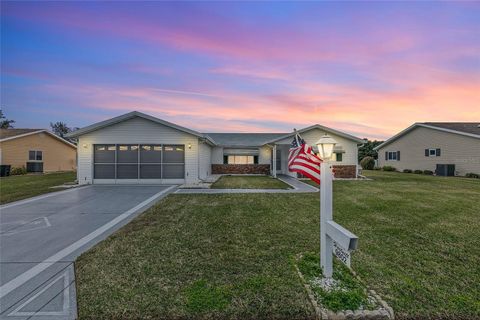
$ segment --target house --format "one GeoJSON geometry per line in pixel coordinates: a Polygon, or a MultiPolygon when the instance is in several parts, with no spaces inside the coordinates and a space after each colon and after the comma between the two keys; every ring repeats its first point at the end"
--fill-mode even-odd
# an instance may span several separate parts
{"type": "MultiPolygon", "coordinates": [[[[157,118],[140,112],[135,111],[82,128],[67,135],[78,140],[78,180],[80,184],[119,183],[158,183],[171,184],[184,183],[191,184],[199,182],[211,174],[267,174],[275,176],[279,174],[297,175],[288,171],[287,166],[288,150],[293,138],[293,133],[201,133],[157,118]]],[[[337,140],[334,163],[337,167],[337,177],[356,177],[358,144],[363,144],[363,140],[342,132],[318,125],[298,130],[308,144],[313,145],[323,134],[327,133],[337,140]]]]}
{"type": "Polygon", "coordinates": [[[392,166],[401,171],[405,169],[418,170],[430,170],[439,175],[464,175],[467,173],[480,173],[480,122],[424,122],[422,123],[416,123],[397,134],[375,148],[378,153],[378,165],[381,167],[386,165],[392,166]]]}
{"type": "Polygon", "coordinates": [[[76,146],[45,129],[0,129],[0,163],[3,165],[9,165],[13,168],[21,167],[25,167],[28,172],[43,172],[66,171],[71,171],[76,169],[76,146]]]}

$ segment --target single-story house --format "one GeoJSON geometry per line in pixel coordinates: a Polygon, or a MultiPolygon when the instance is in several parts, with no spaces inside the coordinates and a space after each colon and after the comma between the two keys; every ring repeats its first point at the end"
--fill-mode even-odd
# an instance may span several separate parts
{"type": "Polygon", "coordinates": [[[73,144],[45,129],[0,129],[0,164],[5,165],[9,165],[13,168],[21,167],[25,167],[28,172],[44,172],[67,171],[72,171],[76,169],[76,146],[73,144]]]}
{"type": "MultiPolygon", "coordinates": [[[[293,133],[201,133],[157,118],[140,112],[135,111],[85,127],[69,134],[68,137],[76,138],[78,143],[78,180],[80,184],[119,183],[157,183],[172,184],[181,183],[194,184],[213,174],[265,174],[275,176],[280,173],[297,177],[295,173],[289,172],[287,168],[288,150],[293,138],[293,133]]],[[[326,132],[338,142],[334,151],[336,155],[334,163],[338,166],[336,171],[337,177],[357,177],[357,160],[358,146],[365,141],[345,133],[319,125],[297,130],[311,146],[326,132]]]]}
{"type": "Polygon", "coordinates": [[[416,123],[397,134],[375,148],[378,153],[378,164],[380,167],[385,166],[392,166],[401,171],[405,169],[416,170],[429,170],[434,172],[438,175],[464,175],[468,173],[475,173],[480,174],[480,122],[425,122],[421,123],[416,123]]]}

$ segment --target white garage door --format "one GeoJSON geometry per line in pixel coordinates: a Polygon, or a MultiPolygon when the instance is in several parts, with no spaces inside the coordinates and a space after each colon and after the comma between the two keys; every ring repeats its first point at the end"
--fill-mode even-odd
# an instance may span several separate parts
{"type": "Polygon", "coordinates": [[[185,178],[185,149],[184,145],[142,144],[96,144],[94,147],[94,183],[100,183],[104,182],[111,183],[143,183],[141,182],[150,183],[154,182],[165,183],[178,181],[185,178]]]}

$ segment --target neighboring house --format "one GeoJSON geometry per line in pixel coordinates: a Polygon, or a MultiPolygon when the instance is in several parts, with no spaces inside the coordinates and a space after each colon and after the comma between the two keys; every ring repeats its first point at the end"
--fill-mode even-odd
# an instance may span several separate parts
{"type": "MultiPolygon", "coordinates": [[[[288,172],[287,165],[288,150],[293,138],[293,133],[202,133],[135,111],[85,127],[67,135],[78,140],[78,179],[80,184],[103,183],[162,183],[167,184],[186,183],[190,184],[199,182],[211,174],[269,174],[275,176],[280,173],[296,176],[296,174],[288,172]]],[[[342,132],[318,125],[315,125],[298,131],[309,145],[313,145],[323,134],[327,133],[337,140],[335,164],[339,166],[336,171],[338,177],[356,177],[358,145],[365,141],[342,132]]]]}
{"type": "Polygon", "coordinates": [[[76,169],[76,146],[71,143],[44,129],[0,129],[0,163],[3,165],[9,165],[13,168],[21,167],[25,167],[28,172],[43,172],[66,171],[71,171],[76,169]]]}
{"type": "Polygon", "coordinates": [[[435,172],[439,175],[464,175],[471,172],[480,174],[480,122],[474,122],[463,123],[457,122],[425,122],[423,123],[416,123],[394,136],[375,148],[378,153],[378,165],[381,167],[387,165],[392,166],[401,171],[405,169],[418,170],[430,170],[435,172]]]}

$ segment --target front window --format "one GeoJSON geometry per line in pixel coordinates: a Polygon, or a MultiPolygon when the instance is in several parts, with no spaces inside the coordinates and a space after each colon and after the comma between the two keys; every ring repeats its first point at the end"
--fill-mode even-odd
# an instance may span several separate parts
{"type": "Polygon", "coordinates": [[[436,149],[429,149],[429,156],[436,156],[436,149]]]}
{"type": "Polygon", "coordinates": [[[42,161],[43,159],[43,155],[42,151],[41,151],[31,150],[33,151],[29,151],[29,161],[42,161]]]}
{"type": "Polygon", "coordinates": [[[343,154],[341,153],[335,153],[336,158],[336,162],[342,162],[343,160],[343,154]]]}
{"type": "Polygon", "coordinates": [[[258,158],[256,157],[258,156],[248,155],[227,155],[229,156],[225,156],[227,161],[227,164],[255,164],[258,158]]]}

